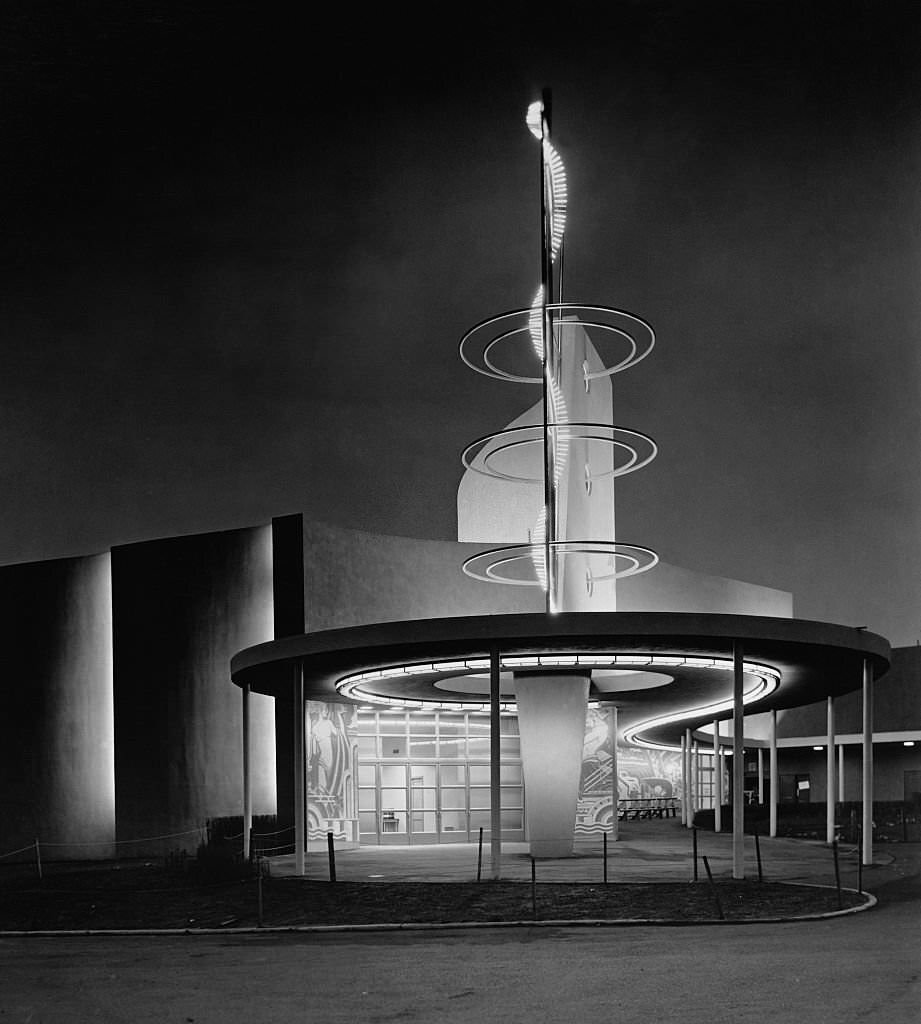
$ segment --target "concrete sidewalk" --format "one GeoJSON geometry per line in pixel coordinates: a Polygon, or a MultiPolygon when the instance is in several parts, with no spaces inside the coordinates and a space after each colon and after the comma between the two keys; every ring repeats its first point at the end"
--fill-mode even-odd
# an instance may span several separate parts
{"type": "MultiPolygon", "coordinates": [[[[365,846],[355,850],[336,850],[336,877],[343,881],[471,881],[476,879],[478,852],[476,843],[408,846],[365,846]]],[[[618,843],[608,842],[608,882],[692,881],[693,877],[693,834],[677,820],[668,819],[623,823],[618,843]]],[[[808,840],[759,838],[763,875],[766,880],[835,885],[834,851],[822,842],[808,840]]],[[[571,858],[536,861],[537,879],[544,882],[600,882],[603,878],[603,846],[601,841],[577,842],[571,858]]],[[[921,844],[895,844],[876,848],[873,865],[863,868],[863,885],[872,891],[874,886],[917,872],[921,844]]],[[[729,878],[732,873],[732,834],[697,831],[698,858],[706,857],[714,877],[729,878]]],[[[500,876],[503,880],[530,881],[531,863],[527,843],[503,843],[500,876]]],[[[858,859],[855,845],[841,845],[838,852],[842,886],[858,888],[858,859]]],[[[328,854],[324,851],[307,853],[305,878],[326,881],[329,876],[328,854]]],[[[745,877],[758,879],[755,837],[745,836],[745,877]]],[[[269,859],[272,877],[294,876],[294,855],[288,855],[269,859]]],[[[489,844],[483,844],[482,878],[491,878],[489,844]]],[[[700,858],[697,867],[700,878],[706,874],[700,858]]]]}

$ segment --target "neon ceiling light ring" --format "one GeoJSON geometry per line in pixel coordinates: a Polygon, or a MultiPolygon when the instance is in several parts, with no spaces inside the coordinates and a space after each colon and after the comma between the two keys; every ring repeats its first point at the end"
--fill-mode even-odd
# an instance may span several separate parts
{"type": "MultiPolygon", "coordinates": [[[[549,431],[566,435],[568,441],[583,441],[603,443],[628,452],[630,456],[625,463],[610,470],[591,474],[592,480],[623,476],[645,467],[655,459],[658,453],[658,446],[652,438],[638,431],[603,423],[571,422],[547,425],[549,431]],[[610,436],[586,431],[608,431],[610,436]],[[642,445],[646,446],[646,452],[640,450],[642,445]]],[[[489,465],[491,460],[511,449],[543,444],[544,427],[537,423],[489,433],[470,443],[460,455],[464,468],[489,478],[517,483],[540,484],[544,478],[505,473],[489,465]],[[522,434],[534,435],[510,441],[488,451],[484,456],[482,466],[475,465],[475,460],[489,442],[522,434]]]]}
{"type": "MultiPolygon", "coordinates": [[[[697,707],[688,708],[662,716],[657,716],[630,726],[623,731],[623,738],[626,743],[646,748],[672,751],[681,749],[674,745],[660,742],[646,738],[642,733],[683,721],[692,722],[713,718],[731,711],[733,707],[732,697],[724,700],[697,707]]],[[[781,682],[781,672],[772,666],[756,663],[743,662],[743,674],[757,676],[757,682],[752,686],[743,690],[742,703],[747,706],[765,698],[775,691],[781,682]]],[[[712,666],[716,668],[731,670],[733,666],[732,662],[712,666]]]]}
{"type": "MultiPolygon", "coordinates": [[[[491,360],[491,352],[497,344],[520,335],[526,336],[531,345],[531,319],[535,313],[532,307],[504,312],[482,321],[465,333],[459,344],[460,358],[468,367],[484,376],[514,383],[542,384],[544,379],[540,376],[516,374],[497,365],[491,360]],[[502,327],[507,322],[511,322],[515,326],[502,327]]],[[[653,328],[647,321],[627,311],[605,306],[570,303],[548,303],[546,307],[549,312],[603,314],[626,322],[621,324],[606,322],[598,316],[588,319],[554,320],[553,328],[577,327],[592,328],[618,336],[628,342],[630,349],[629,355],[598,370],[585,375],[586,381],[611,376],[630,368],[646,358],[655,346],[656,336],[653,328]]]]}
{"type": "MultiPolygon", "coordinates": [[[[563,556],[577,555],[601,556],[627,562],[628,568],[593,578],[597,581],[611,579],[621,579],[648,571],[658,564],[659,556],[649,548],[617,541],[568,540],[550,542],[550,549],[563,556]]],[[[531,543],[505,546],[482,551],[465,560],[462,567],[465,574],[478,581],[518,586],[543,586],[543,581],[502,574],[498,570],[510,565],[525,564],[533,570],[532,559],[535,545],[531,543]]]]}
{"type": "MultiPolygon", "coordinates": [[[[485,659],[456,659],[451,661],[389,665],[381,669],[348,674],[335,683],[336,692],[349,699],[380,705],[422,710],[468,710],[489,712],[489,703],[446,699],[441,695],[406,698],[375,690],[372,684],[377,680],[405,680],[422,676],[449,679],[481,673],[489,664],[485,659]]],[[[564,651],[538,654],[505,653],[500,656],[500,671],[511,672],[525,670],[530,673],[543,670],[552,673],[561,669],[612,669],[630,671],[689,668],[731,672],[734,666],[732,659],[637,653],[626,655],[614,651],[594,650],[573,652],[564,651]]],[[[626,728],[623,735],[627,742],[656,749],[673,750],[673,746],[645,739],[638,734],[659,726],[687,720],[695,721],[731,710],[733,702],[730,698],[652,718],[626,728]]],[[[774,692],[782,678],[780,670],[763,662],[743,661],[743,673],[758,680],[743,691],[743,704],[753,704],[774,692]]],[[[516,702],[500,701],[500,711],[515,713],[516,702]]],[[[593,698],[589,705],[597,707],[604,700],[593,698]]]]}

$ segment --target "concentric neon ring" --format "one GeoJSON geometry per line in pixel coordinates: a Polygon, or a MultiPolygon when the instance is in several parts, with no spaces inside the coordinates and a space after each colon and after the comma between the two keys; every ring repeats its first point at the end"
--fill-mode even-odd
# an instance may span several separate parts
{"type": "MultiPolygon", "coordinates": [[[[373,704],[411,709],[489,711],[490,705],[486,702],[448,700],[439,695],[405,698],[382,692],[374,685],[376,681],[406,680],[419,676],[445,678],[475,674],[489,669],[489,659],[473,658],[427,663],[397,664],[345,676],[336,681],[335,688],[343,697],[373,704]]],[[[692,668],[732,672],[734,667],[733,659],[664,654],[619,654],[612,651],[594,650],[590,652],[556,652],[537,655],[510,653],[500,655],[500,669],[504,671],[553,672],[562,669],[668,669],[692,668]]],[[[678,748],[643,738],[641,733],[672,722],[698,720],[705,716],[709,718],[733,709],[732,697],[652,718],[627,728],[623,738],[630,743],[655,749],[673,750],[678,748]]],[[[770,695],[780,683],[782,673],[773,666],[759,662],[743,661],[743,672],[757,681],[743,690],[743,704],[750,705],[770,695]]],[[[505,713],[515,713],[515,702],[501,701],[500,710],[505,713]]],[[[602,701],[591,699],[588,706],[598,706],[602,701]]]]}
{"type": "Polygon", "coordinates": [[[569,441],[584,441],[605,443],[630,454],[625,463],[610,470],[592,474],[593,479],[623,476],[646,466],[657,456],[658,448],[654,440],[641,432],[608,424],[576,422],[544,426],[537,424],[510,428],[485,435],[468,445],[461,454],[461,461],[465,468],[490,478],[523,483],[543,483],[543,478],[504,473],[490,465],[490,461],[504,452],[517,448],[542,444],[545,429],[569,441]],[[487,451],[479,467],[474,461],[491,441],[512,437],[516,438],[487,451]]]}
{"type": "MultiPolygon", "coordinates": [[[[533,556],[535,544],[520,544],[485,550],[469,558],[462,565],[464,573],[474,579],[484,582],[521,586],[543,586],[534,569],[533,556]],[[530,578],[511,576],[506,570],[509,566],[521,564],[527,567],[530,578]]],[[[650,570],[659,562],[658,555],[649,548],[613,541],[568,540],[551,542],[550,547],[555,553],[565,556],[577,554],[613,557],[615,567],[611,573],[593,577],[594,581],[624,578],[650,570]],[[619,560],[628,567],[621,569],[615,568],[619,560]]]]}
{"type": "MultiPolygon", "coordinates": [[[[636,365],[651,352],[655,344],[655,331],[649,323],[632,313],[610,307],[569,303],[553,303],[547,305],[547,309],[558,315],[554,317],[554,329],[578,326],[597,329],[619,337],[627,342],[629,350],[627,356],[596,371],[584,374],[586,381],[609,376],[636,365]],[[562,320],[563,314],[572,315],[574,319],[562,320]]],[[[542,384],[541,375],[520,375],[497,365],[493,358],[493,351],[499,343],[521,336],[531,349],[530,319],[533,315],[533,309],[521,309],[502,313],[481,322],[469,330],[462,338],[459,345],[459,354],[464,363],[476,372],[492,378],[518,383],[542,384]]]]}

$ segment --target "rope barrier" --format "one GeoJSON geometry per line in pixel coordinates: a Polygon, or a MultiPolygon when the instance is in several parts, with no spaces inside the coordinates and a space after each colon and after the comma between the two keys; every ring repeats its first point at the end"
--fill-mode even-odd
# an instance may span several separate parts
{"type": "Polygon", "coordinates": [[[16,854],[28,851],[34,851],[35,847],[34,844],[29,844],[28,846],[15,850],[0,854],[0,859],[7,857],[12,856],[16,854]]]}
{"type": "Polygon", "coordinates": [[[150,837],[146,837],[126,840],[106,840],[79,842],[61,843],[41,842],[42,846],[54,847],[110,845],[116,846],[149,842],[195,834],[202,834],[202,828],[197,828],[186,831],[150,837]]]}

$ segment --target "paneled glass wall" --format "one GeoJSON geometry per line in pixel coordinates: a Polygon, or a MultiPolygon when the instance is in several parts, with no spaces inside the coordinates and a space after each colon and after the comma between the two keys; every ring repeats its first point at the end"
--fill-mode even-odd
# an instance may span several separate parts
{"type": "MultiPolygon", "coordinates": [[[[477,841],[481,826],[487,834],[490,828],[490,748],[489,715],[474,712],[378,711],[360,710],[358,720],[359,829],[361,843],[404,844],[477,841]]],[[[502,829],[505,840],[524,839],[524,798],[517,718],[504,715],[500,720],[500,768],[502,829]]]]}

